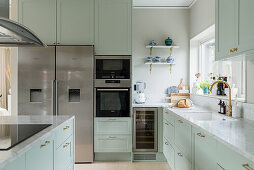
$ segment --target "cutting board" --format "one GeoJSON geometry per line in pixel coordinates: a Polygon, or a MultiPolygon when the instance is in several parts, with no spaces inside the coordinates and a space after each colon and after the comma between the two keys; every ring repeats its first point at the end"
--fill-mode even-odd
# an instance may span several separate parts
{"type": "Polygon", "coordinates": [[[168,97],[165,98],[171,101],[171,103],[175,103],[180,100],[183,99],[187,99],[185,98],[189,99],[190,97],[190,93],[171,93],[171,95],[172,96],[168,97]]]}

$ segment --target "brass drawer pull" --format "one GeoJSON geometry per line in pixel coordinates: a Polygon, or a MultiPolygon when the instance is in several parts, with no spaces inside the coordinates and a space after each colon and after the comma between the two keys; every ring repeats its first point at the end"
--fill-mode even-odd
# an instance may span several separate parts
{"type": "Polygon", "coordinates": [[[254,169],[249,166],[249,164],[243,164],[242,166],[247,170],[254,170],[254,169]]]}
{"type": "Polygon", "coordinates": [[[164,112],[167,114],[169,114],[169,112],[164,112]]]}
{"type": "Polygon", "coordinates": [[[118,137],[113,136],[109,136],[110,139],[114,139],[118,137]]]}
{"type": "Polygon", "coordinates": [[[204,138],[205,136],[200,133],[197,133],[197,136],[204,138]]]}
{"type": "Polygon", "coordinates": [[[164,124],[168,125],[170,124],[166,123],[164,124]]]}
{"type": "Polygon", "coordinates": [[[50,141],[45,141],[45,144],[41,144],[40,148],[42,148],[50,144],[50,141]]]}
{"type": "Polygon", "coordinates": [[[69,145],[71,144],[68,142],[62,147],[65,148],[69,145]]]}
{"type": "Polygon", "coordinates": [[[165,141],[165,145],[168,145],[167,141],[166,143],[165,141]]]}
{"type": "Polygon", "coordinates": [[[116,120],[116,118],[109,118],[111,119],[107,119],[110,120],[116,120]]]}
{"type": "Polygon", "coordinates": [[[178,120],[179,123],[183,123],[183,121],[182,120],[178,120]]]}
{"type": "Polygon", "coordinates": [[[64,127],[66,128],[62,128],[65,130],[69,129],[71,127],[69,126],[64,127]]]}
{"type": "Polygon", "coordinates": [[[177,152],[178,156],[183,157],[183,154],[182,153],[178,153],[177,152]]]}

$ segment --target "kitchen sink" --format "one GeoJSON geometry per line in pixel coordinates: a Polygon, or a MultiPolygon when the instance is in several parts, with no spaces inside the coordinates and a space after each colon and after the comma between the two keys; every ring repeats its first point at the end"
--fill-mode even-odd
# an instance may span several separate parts
{"type": "Polygon", "coordinates": [[[195,112],[190,113],[184,115],[190,119],[196,120],[199,121],[234,121],[238,120],[227,116],[212,112],[195,112]]]}

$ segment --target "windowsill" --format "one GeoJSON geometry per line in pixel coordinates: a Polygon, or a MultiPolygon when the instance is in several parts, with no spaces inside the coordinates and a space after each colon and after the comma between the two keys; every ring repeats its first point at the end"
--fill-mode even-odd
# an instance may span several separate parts
{"type": "MultiPolygon", "coordinates": [[[[224,96],[210,95],[206,95],[202,94],[201,96],[201,94],[197,94],[191,93],[191,95],[193,95],[205,97],[214,98],[224,100],[228,100],[228,96],[224,96]]],[[[246,99],[242,98],[232,98],[232,102],[233,101],[239,102],[246,103],[246,99]]]]}

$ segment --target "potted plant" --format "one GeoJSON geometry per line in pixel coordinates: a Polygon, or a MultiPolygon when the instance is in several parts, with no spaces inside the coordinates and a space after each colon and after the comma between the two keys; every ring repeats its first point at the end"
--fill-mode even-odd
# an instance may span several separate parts
{"type": "Polygon", "coordinates": [[[203,91],[204,94],[209,94],[209,90],[211,83],[211,82],[207,80],[202,80],[204,81],[200,82],[200,87],[203,91]]]}

